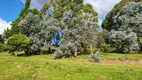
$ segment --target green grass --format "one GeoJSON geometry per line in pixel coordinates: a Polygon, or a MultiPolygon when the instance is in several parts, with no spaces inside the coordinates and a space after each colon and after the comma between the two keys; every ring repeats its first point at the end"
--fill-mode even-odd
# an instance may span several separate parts
{"type": "MultiPolygon", "coordinates": [[[[65,59],[65,58],[57,60],[53,60],[53,55],[37,55],[26,57],[19,57],[11,56],[10,54],[6,53],[0,53],[0,80],[142,80],[142,66],[141,64],[137,65],[133,65],[127,64],[126,65],[110,63],[110,64],[102,62],[98,63],[93,63],[89,61],[88,56],[89,55],[81,55],[76,58],[69,58],[65,59]]],[[[101,57],[105,59],[105,58],[109,59],[120,58],[124,56],[128,56],[126,57],[130,59],[135,59],[138,57],[139,60],[142,59],[142,55],[140,54],[133,54],[132,53],[133,57],[128,54],[125,55],[121,54],[102,54],[102,56],[101,57]]]]}

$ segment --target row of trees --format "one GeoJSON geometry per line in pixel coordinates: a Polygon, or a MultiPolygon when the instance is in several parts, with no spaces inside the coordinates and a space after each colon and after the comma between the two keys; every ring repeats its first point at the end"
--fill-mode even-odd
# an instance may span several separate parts
{"type": "MultiPolygon", "coordinates": [[[[112,15],[111,20],[110,27],[100,32],[97,30],[98,26],[97,24],[98,22],[98,15],[90,4],[83,4],[83,0],[65,0],[67,1],[59,0],[50,0],[50,2],[44,5],[42,9],[39,11],[36,9],[29,9],[30,1],[31,0],[27,0],[25,7],[22,11],[21,14],[23,14],[21,19],[18,16],[18,22],[16,21],[12,23],[16,24],[11,30],[7,29],[4,33],[5,41],[7,43],[9,51],[12,52],[17,52],[17,56],[19,53],[19,51],[24,50],[26,54],[30,55],[33,54],[39,54],[47,51],[52,52],[50,51],[54,46],[55,52],[55,59],[60,58],[65,55],[66,57],[71,55],[76,56],[78,52],[83,53],[93,53],[96,47],[97,48],[98,48],[102,50],[102,51],[109,52],[115,51],[120,52],[128,52],[137,51],[141,49],[140,45],[142,44],[141,39],[142,35],[141,34],[142,30],[141,26],[142,26],[141,20],[142,14],[141,10],[142,6],[141,2],[134,3],[136,2],[128,3],[126,4],[122,7],[115,11],[116,13],[112,15]],[[23,10],[27,10],[24,14],[23,10]],[[11,31],[15,31],[14,33],[11,31]],[[22,39],[17,39],[20,38],[22,39]]],[[[103,24],[107,23],[105,19],[103,24]]],[[[106,19],[108,18],[107,16],[106,19]]]]}
{"type": "Polygon", "coordinates": [[[17,56],[19,53],[19,51],[24,50],[26,54],[38,54],[44,52],[42,51],[47,51],[51,49],[51,47],[55,47],[56,48],[56,52],[55,53],[59,54],[58,52],[63,51],[61,52],[66,54],[64,55],[71,54],[76,57],[78,51],[83,53],[84,52],[88,53],[87,49],[88,51],[89,49],[89,53],[93,53],[94,48],[101,42],[97,41],[101,39],[97,39],[99,35],[97,34],[101,33],[97,31],[97,26],[98,28],[97,21],[98,16],[97,14],[94,10],[91,4],[83,4],[83,0],[70,0],[62,1],[64,0],[59,0],[53,1],[55,0],[50,0],[50,2],[44,5],[40,12],[35,9],[29,9],[30,1],[31,0],[27,0],[24,8],[18,18],[19,19],[12,23],[17,25],[12,25],[12,29],[10,31],[9,29],[5,30],[4,35],[7,40],[6,41],[7,45],[9,46],[10,52],[17,52],[17,56]],[[17,31],[17,33],[12,33],[12,30],[16,30],[15,32],[17,31]],[[28,11],[30,10],[35,10],[33,11],[28,11]],[[40,13],[42,13],[42,17],[41,15],[40,13]]]}

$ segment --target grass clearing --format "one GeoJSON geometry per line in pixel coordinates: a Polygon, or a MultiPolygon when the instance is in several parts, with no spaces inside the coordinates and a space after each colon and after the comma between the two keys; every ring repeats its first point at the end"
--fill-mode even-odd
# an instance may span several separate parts
{"type": "MultiPolygon", "coordinates": [[[[76,58],[65,58],[57,60],[53,60],[53,55],[35,55],[27,57],[19,57],[11,56],[10,54],[3,52],[4,53],[0,53],[0,80],[123,80],[142,80],[142,66],[140,63],[139,65],[133,64],[135,65],[129,64],[124,64],[110,63],[106,63],[103,61],[102,61],[99,63],[93,63],[89,61],[88,55],[80,55],[76,58]]],[[[126,55],[120,54],[103,54],[101,55],[103,59],[116,59],[121,58],[126,55]]],[[[126,54],[127,58],[132,60],[137,58],[137,56],[139,56],[138,60],[141,60],[142,55],[140,54],[132,54],[133,56],[129,56],[130,54],[126,54]]]]}

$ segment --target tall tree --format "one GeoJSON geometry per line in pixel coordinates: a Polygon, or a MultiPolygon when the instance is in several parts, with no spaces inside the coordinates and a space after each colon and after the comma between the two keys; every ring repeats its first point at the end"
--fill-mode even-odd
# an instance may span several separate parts
{"type": "Polygon", "coordinates": [[[62,47],[67,49],[67,48],[71,50],[74,50],[75,53],[77,53],[77,49],[78,49],[83,46],[81,46],[82,44],[89,45],[90,45],[91,52],[93,53],[92,50],[92,45],[95,45],[96,36],[97,30],[96,31],[97,26],[95,21],[94,23],[94,20],[91,18],[86,19],[83,15],[79,15],[75,17],[71,17],[73,16],[73,11],[72,10],[66,11],[63,15],[62,21],[63,27],[62,32],[63,34],[61,38],[62,42],[61,40],[61,49],[62,47]]]}
{"type": "Polygon", "coordinates": [[[19,30],[18,24],[25,16],[26,15],[28,10],[30,7],[31,0],[26,0],[25,6],[20,13],[18,17],[15,21],[13,21],[11,25],[12,25],[11,30],[12,33],[11,36],[14,34],[19,34],[20,32],[20,28],[19,30]]]}
{"type": "Polygon", "coordinates": [[[18,26],[20,27],[21,33],[26,35],[30,40],[31,45],[30,48],[32,51],[32,52],[37,51],[39,50],[41,45],[42,45],[42,40],[40,40],[40,36],[39,32],[40,32],[44,25],[44,24],[41,20],[41,19],[39,15],[35,15],[32,13],[28,13],[24,19],[22,20],[21,21],[18,26]]]}
{"type": "MultiPolygon", "coordinates": [[[[120,42],[124,42],[124,41],[120,41],[119,39],[121,39],[122,40],[126,38],[127,39],[130,39],[128,40],[129,41],[125,40],[126,41],[125,44],[130,47],[130,44],[131,44],[132,51],[133,50],[135,50],[134,47],[132,49],[132,45],[135,46],[137,46],[132,44],[134,43],[138,45],[141,44],[142,44],[141,42],[142,34],[142,20],[141,22],[142,12],[141,10],[142,6],[142,2],[131,2],[133,3],[128,3],[120,9],[118,13],[115,15],[114,16],[112,19],[113,19],[113,23],[117,25],[117,26],[113,32],[115,33],[116,30],[116,32],[117,34],[113,36],[116,37],[117,37],[118,33],[119,35],[121,31],[122,33],[121,35],[125,36],[123,37],[118,37],[120,38],[118,39],[120,42]],[[131,30],[131,34],[129,31],[127,30],[131,30]],[[129,42],[131,43],[129,44],[126,43],[129,42]],[[125,31],[125,35],[124,33],[125,31]]],[[[119,48],[121,44],[117,44],[117,45],[119,48]]],[[[138,50],[137,48],[136,50],[138,50]]],[[[113,43],[112,44],[113,46],[113,43]]]]}

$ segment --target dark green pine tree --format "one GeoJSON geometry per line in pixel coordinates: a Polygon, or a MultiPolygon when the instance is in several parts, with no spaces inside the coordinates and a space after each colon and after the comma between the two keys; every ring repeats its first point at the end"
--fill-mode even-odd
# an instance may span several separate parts
{"type": "Polygon", "coordinates": [[[25,6],[20,13],[18,17],[15,21],[13,21],[11,25],[12,27],[11,28],[11,32],[12,32],[11,36],[15,34],[21,33],[20,32],[20,30],[18,26],[19,22],[23,19],[28,12],[28,10],[30,7],[31,0],[26,0],[25,6]]]}

